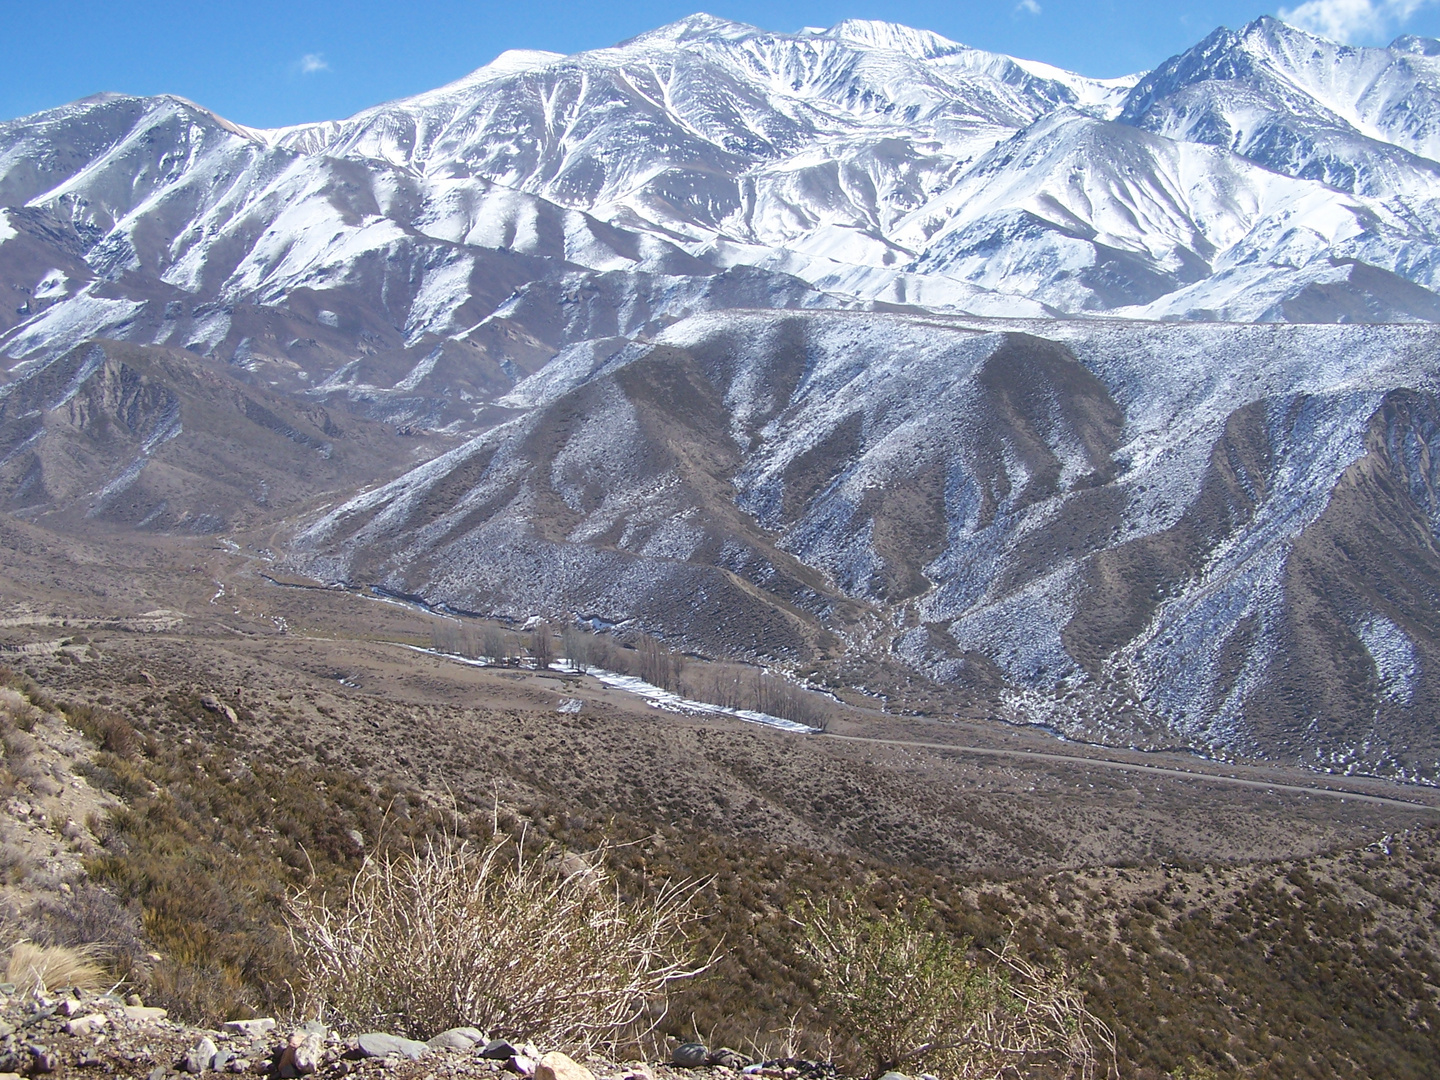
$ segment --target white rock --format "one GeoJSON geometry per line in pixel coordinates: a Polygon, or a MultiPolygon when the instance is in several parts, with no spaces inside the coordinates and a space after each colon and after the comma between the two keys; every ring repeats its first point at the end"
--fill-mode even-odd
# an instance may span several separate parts
{"type": "Polygon", "coordinates": [[[154,1023],[165,1019],[168,1015],[168,1011],[164,1008],[140,1006],[125,1006],[123,1012],[126,1019],[137,1023],[154,1023]]]}
{"type": "Polygon", "coordinates": [[[226,1021],[222,1026],[224,1032],[258,1038],[276,1027],[276,1020],[268,1017],[251,1019],[226,1021]]]}
{"type": "Polygon", "coordinates": [[[185,1055],[183,1061],[184,1072],[195,1074],[199,1074],[209,1069],[217,1052],[216,1044],[207,1036],[203,1036],[185,1055]]]}
{"type": "Polygon", "coordinates": [[[89,1036],[95,1034],[108,1024],[108,1019],[105,1015],[98,1013],[93,1013],[88,1015],[71,1019],[64,1024],[63,1029],[66,1033],[77,1036],[89,1036]]]}
{"type": "Polygon", "coordinates": [[[372,1032],[360,1035],[358,1039],[358,1049],[367,1057],[376,1057],[399,1056],[414,1060],[420,1058],[430,1051],[430,1047],[425,1043],[386,1033],[372,1032]]]}
{"type": "Polygon", "coordinates": [[[294,1051],[292,1059],[294,1070],[301,1075],[307,1075],[315,1072],[319,1067],[324,1050],[324,1036],[318,1032],[306,1032],[294,1051]]]}

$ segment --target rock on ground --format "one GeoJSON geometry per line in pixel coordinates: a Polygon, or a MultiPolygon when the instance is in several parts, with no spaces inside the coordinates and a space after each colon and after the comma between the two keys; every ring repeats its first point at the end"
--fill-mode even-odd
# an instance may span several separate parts
{"type": "Polygon", "coordinates": [[[535,1080],[595,1080],[594,1073],[562,1052],[551,1052],[542,1056],[535,1071],[535,1080]]]}

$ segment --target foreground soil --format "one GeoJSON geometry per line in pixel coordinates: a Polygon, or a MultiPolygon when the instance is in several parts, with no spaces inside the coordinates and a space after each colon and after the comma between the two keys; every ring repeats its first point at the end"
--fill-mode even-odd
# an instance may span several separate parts
{"type": "MultiPolygon", "coordinates": [[[[267,1017],[214,1027],[194,1026],[172,1019],[165,1009],[129,1003],[114,992],[98,993],[72,988],[61,991],[0,994],[0,1055],[1,1075],[143,1078],[147,1080],[216,1074],[282,1078],[312,1075],[324,1080],[346,1077],[383,1077],[387,1080],[418,1080],[423,1077],[528,1080],[538,1072],[552,1080],[728,1080],[744,1065],[746,1074],[768,1080],[832,1080],[837,1074],[832,1064],[791,1059],[756,1062],[732,1053],[734,1068],[721,1065],[681,1068],[664,1060],[650,1063],[637,1059],[621,1063],[591,1055],[582,1065],[567,1057],[549,1058],[539,1048],[526,1044],[510,1057],[507,1043],[500,1054],[489,1053],[490,1040],[453,1039],[453,1045],[408,1043],[403,1052],[384,1054],[364,1038],[343,1036],[312,1020],[292,1031],[267,1017]],[[296,1066],[292,1047],[314,1032],[315,1061],[296,1066]],[[569,1071],[557,1075],[551,1062],[569,1071]]],[[[382,1033],[383,1043],[407,1043],[382,1033]]]]}

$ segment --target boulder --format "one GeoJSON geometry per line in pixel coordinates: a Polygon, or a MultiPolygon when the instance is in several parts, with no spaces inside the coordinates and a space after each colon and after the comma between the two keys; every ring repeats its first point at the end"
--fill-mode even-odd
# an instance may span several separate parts
{"type": "Polygon", "coordinates": [[[108,1019],[105,1015],[98,1013],[94,1013],[81,1017],[77,1017],[69,1020],[62,1026],[65,1032],[74,1036],[86,1037],[93,1036],[108,1024],[108,1019]]]}
{"type": "Polygon", "coordinates": [[[488,1041],[479,1052],[479,1056],[483,1058],[504,1061],[513,1057],[520,1051],[514,1045],[502,1038],[488,1041]]]}
{"type": "Polygon", "coordinates": [[[185,1072],[192,1074],[198,1074],[202,1073],[210,1068],[217,1052],[217,1046],[207,1035],[199,1039],[183,1057],[182,1066],[185,1072]]]}
{"type": "Polygon", "coordinates": [[[324,1051],[324,1036],[319,1032],[312,1031],[304,1033],[299,1043],[295,1045],[292,1060],[296,1074],[303,1076],[316,1072],[321,1062],[321,1058],[324,1051]]]}
{"type": "Polygon", "coordinates": [[[291,1034],[276,1064],[278,1075],[284,1080],[290,1080],[315,1073],[321,1062],[327,1030],[320,1021],[308,1021],[291,1034]]]}
{"type": "Polygon", "coordinates": [[[398,1056],[413,1060],[417,1060],[431,1050],[425,1043],[386,1033],[372,1032],[360,1035],[357,1041],[362,1056],[374,1058],[393,1056],[398,1056]]]}
{"type": "Polygon", "coordinates": [[[201,705],[208,710],[224,715],[232,723],[238,723],[238,716],[233,708],[228,704],[222,701],[213,694],[203,693],[199,699],[201,705]]]}
{"type": "Polygon", "coordinates": [[[676,1048],[672,1055],[672,1064],[684,1068],[696,1068],[704,1066],[708,1063],[708,1052],[706,1047],[700,1043],[691,1042],[682,1044],[676,1048]]]}
{"type": "Polygon", "coordinates": [[[749,1058],[730,1048],[722,1048],[708,1052],[706,1059],[706,1063],[712,1066],[718,1066],[737,1071],[741,1070],[752,1063],[749,1058]]]}
{"type": "Polygon", "coordinates": [[[164,1019],[169,1015],[166,1009],[155,1007],[148,1007],[140,1005],[128,1005],[124,1007],[123,1013],[126,1019],[138,1023],[154,1023],[164,1019]]]}
{"type": "Polygon", "coordinates": [[[454,1028],[443,1032],[427,1041],[427,1045],[432,1049],[449,1049],[467,1051],[471,1049],[484,1038],[483,1034],[472,1028],[454,1028]]]}
{"type": "Polygon", "coordinates": [[[562,1052],[554,1051],[542,1056],[537,1064],[534,1075],[535,1080],[595,1080],[594,1073],[562,1052]]]}

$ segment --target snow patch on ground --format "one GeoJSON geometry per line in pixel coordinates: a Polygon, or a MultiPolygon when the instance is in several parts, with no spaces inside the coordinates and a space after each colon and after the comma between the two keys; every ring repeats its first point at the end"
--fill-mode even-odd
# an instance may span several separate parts
{"type": "MultiPolygon", "coordinates": [[[[685,714],[727,716],[793,733],[811,734],[819,729],[757,711],[730,708],[687,698],[649,683],[637,677],[591,667],[582,672],[566,663],[564,669],[572,673],[588,675],[610,688],[633,694],[646,700],[650,706],[666,711],[685,714]]],[[[484,657],[474,658],[409,644],[401,647],[469,666],[485,668],[500,667],[492,659],[484,657]]],[[[563,709],[559,711],[579,711],[573,708],[563,709]]]]}
{"type": "Polygon", "coordinates": [[[1394,622],[1380,615],[1373,615],[1356,625],[1356,634],[1365,646],[1374,663],[1382,694],[1403,706],[1409,706],[1413,699],[1415,682],[1419,674],[1419,662],[1414,643],[1394,622]]]}

